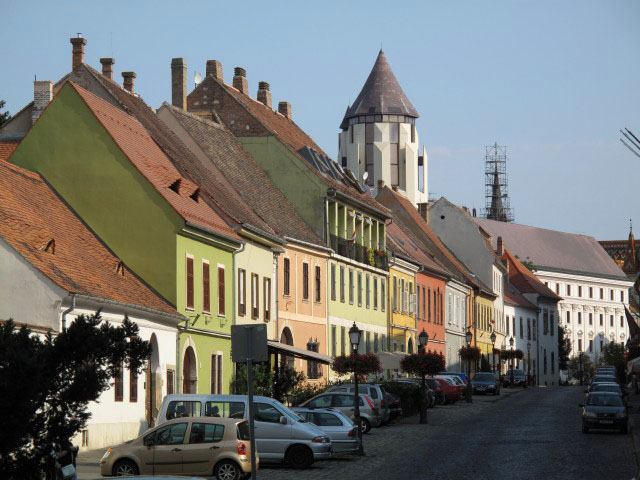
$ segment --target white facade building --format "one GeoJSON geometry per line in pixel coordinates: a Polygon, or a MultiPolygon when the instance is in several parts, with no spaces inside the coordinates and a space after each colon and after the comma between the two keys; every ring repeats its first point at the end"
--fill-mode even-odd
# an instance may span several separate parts
{"type": "Polygon", "coordinates": [[[459,356],[459,350],[466,345],[465,333],[466,333],[467,300],[471,292],[470,287],[463,283],[452,278],[447,282],[445,290],[446,299],[445,306],[445,316],[446,320],[445,329],[446,353],[446,365],[448,371],[457,372],[465,372],[466,368],[459,356]]]}

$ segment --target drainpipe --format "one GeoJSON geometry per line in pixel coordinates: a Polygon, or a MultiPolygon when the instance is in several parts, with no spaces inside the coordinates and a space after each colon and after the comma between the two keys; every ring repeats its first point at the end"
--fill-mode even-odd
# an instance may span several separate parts
{"type": "Polygon", "coordinates": [[[276,329],[276,336],[275,340],[278,341],[279,337],[279,292],[278,288],[279,284],[278,279],[278,259],[281,252],[274,252],[274,257],[273,261],[274,265],[274,290],[275,294],[274,309],[276,329]]]}
{"type": "MultiPolygon", "coordinates": [[[[177,329],[176,344],[176,390],[175,388],[176,393],[183,393],[182,390],[181,374],[180,361],[181,354],[180,349],[180,338],[182,330],[178,325],[177,329]]],[[[188,319],[187,317],[185,330],[188,327],[188,319]]]]}
{"type": "Polygon", "coordinates": [[[336,192],[333,188],[329,188],[327,194],[324,198],[323,221],[324,239],[327,245],[331,246],[330,238],[330,234],[328,226],[328,216],[327,212],[328,206],[328,199],[336,197],[336,192]]]}
{"type": "Polygon", "coordinates": [[[66,331],[66,316],[74,310],[75,310],[76,302],[76,295],[77,294],[73,293],[69,295],[71,295],[72,301],[71,307],[70,307],[63,311],[62,316],[62,331],[66,331]]]}

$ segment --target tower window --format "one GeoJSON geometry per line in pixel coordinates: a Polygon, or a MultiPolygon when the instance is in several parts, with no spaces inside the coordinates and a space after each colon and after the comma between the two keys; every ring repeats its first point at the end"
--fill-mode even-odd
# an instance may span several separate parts
{"type": "Polygon", "coordinates": [[[392,186],[398,186],[400,177],[399,166],[399,123],[391,123],[389,126],[390,150],[391,183],[392,186]]]}
{"type": "Polygon", "coordinates": [[[425,189],[424,172],[424,157],[419,155],[418,160],[418,187],[419,191],[424,193],[425,189]]]}

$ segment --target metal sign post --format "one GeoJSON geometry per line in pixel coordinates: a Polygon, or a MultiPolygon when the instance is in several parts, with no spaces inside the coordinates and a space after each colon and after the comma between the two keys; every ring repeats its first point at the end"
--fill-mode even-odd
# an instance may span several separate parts
{"type": "Polygon", "coordinates": [[[233,325],[231,328],[232,350],[232,360],[237,363],[247,363],[247,385],[250,435],[251,463],[251,476],[252,480],[257,480],[255,431],[254,418],[253,385],[253,362],[263,362],[268,360],[266,325],[233,325]]]}

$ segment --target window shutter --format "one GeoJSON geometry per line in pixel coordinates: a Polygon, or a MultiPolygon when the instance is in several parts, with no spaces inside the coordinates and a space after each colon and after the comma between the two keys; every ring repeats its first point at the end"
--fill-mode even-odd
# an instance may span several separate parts
{"type": "Polygon", "coordinates": [[[187,257],[187,261],[186,265],[187,269],[186,278],[187,288],[186,297],[187,309],[194,309],[194,271],[193,258],[187,257]]]}
{"type": "Polygon", "coordinates": [[[224,274],[225,272],[224,268],[218,268],[218,315],[225,315],[225,278],[224,274]]]}
{"type": "Polygon", "coordinates": [[[210,312],[210,268],[208,263],[203,263],[203,312],[210,312]]]}
{"type": "Polygon", "coordinates": [[[290,261],[288,258],[284,258],[283,262],[284,268],[284,295],[290,295],[290,261]]]}

